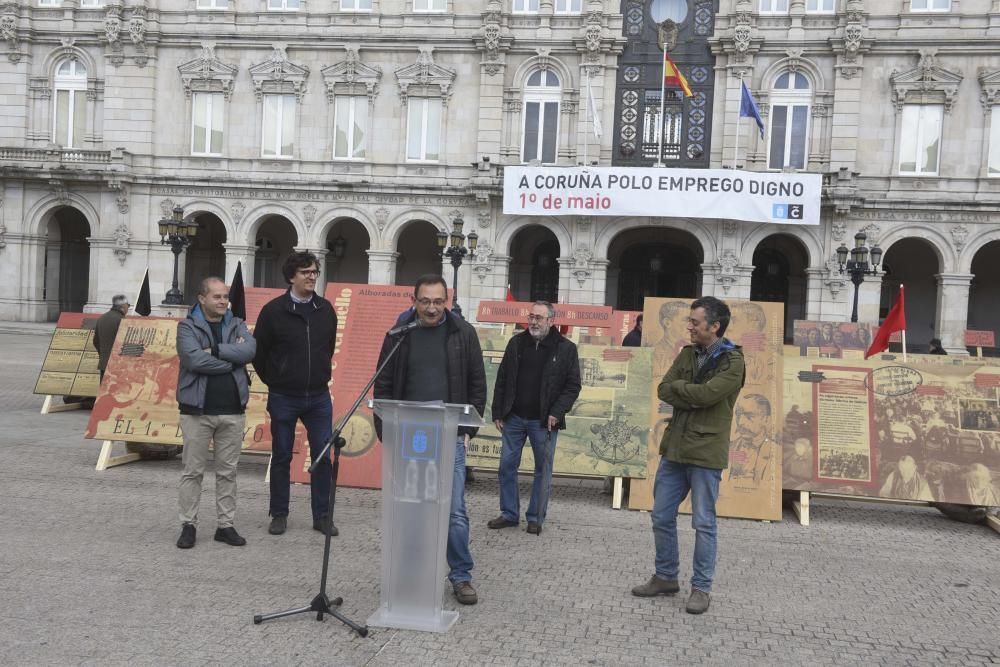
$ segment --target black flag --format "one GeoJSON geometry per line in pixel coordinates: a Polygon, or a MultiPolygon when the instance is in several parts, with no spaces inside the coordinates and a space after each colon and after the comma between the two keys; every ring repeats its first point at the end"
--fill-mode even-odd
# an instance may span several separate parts
{"type": "Polygon", "coordinates": [[[133,311],[143,316],[149,316],[151,313],[151,302],[149,282],[149,273],[147,268],[136,299],[133,305],[133,311]]]}
{"type": "Polygon", "coordinates": [[[229,292],[230,303],[230,307],[234,315],[246,321],[246,306],[244,285],[241,262],[238,262],[229,292]]]}

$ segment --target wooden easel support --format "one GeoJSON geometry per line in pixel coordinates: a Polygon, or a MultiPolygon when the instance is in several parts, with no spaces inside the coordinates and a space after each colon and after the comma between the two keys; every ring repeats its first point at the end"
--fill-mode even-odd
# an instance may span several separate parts
{"type": "Polygon", "coordinates": [[[103,442],[101,451],[96,466],[96,471],[103,471],[109,468],[140,460],[140,454],[136,453],[132,453],[116,456],[112,456],[112,450],[115,441],[105,440],[103,442]]]}
{"type": "Polygon", "coordinates": [[[990,528],[1000,534],[1000,517],[992,515],[988,515],[986,521],[986,525],[990,528]]]}
{"type": "Polygon", "coordinates": [[[58,397],[52,395],[46,395],[41,409],[39,414],[48,414],[56,412],[70,411],[80,409],[83,403],[54,404],[54,399],[58,397]]]}
{"type": "Polygon", "coordinates": [[[800,499],[797,501],[793,501],[792,508],[799,520],[801,526],[809,526],[809,492],[805,491],[800,491],[800,499]]]}
{"type": "Polygon", "coordinates": [[[622,509],[623,489],[623,477],[619,476],[614,478],[612,500],[612,509],[622,509]]]}

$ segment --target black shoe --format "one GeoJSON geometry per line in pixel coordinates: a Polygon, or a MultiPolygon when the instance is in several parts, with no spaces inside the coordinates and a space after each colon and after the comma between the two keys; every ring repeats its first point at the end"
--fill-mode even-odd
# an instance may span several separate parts
{"type": "Polygon", "coordinates": [[[284,534],[287,528],[287,515],[280,515],[273,517],[270,523],[268,531],[271,535],[279,535],[284,534]]]}
{"type": "MultiPolygon", "coordinates": [[[[320,532],[325,534],[325,530],[326,516],[313,520],[313,529],[320,532]]],[[[331,523],[330,536],[339,536],[339,529],[334,525],[336,524],[331,523]]]]}
{"type": "Polygon", "coordinates": [[[527,526],[527,533],[536,535],[540,535],[542,531],[542,527],[540,524],[533,522],[529,522],[527,526]]]}
{"type": "Polygon", "coordinates": [[[218,528],[215,533],[214,540],[220,542],[224,542],[231,546],[243,546],[246,544],[246,540],[238,534],[236,530],[232,527],[227,527],[225,528],[218,528]]]}
{"type": "Polygon", "coordinates": [[[465,473],[465,484],[468,485],[475,481],[474,471],[472,467],[466,466],[465,473]]]}
{"type": "Polygon", "coordinates": [[[194,547],[196,540],[196,528],[193,524],[185,523],[182,527],[182,532],[176,544],[178,548],[187,549],[194,547]]]}
{"type": "Polygon", "coordinates": [[[503,528],[517,526],[519,522],[510,520],[502,515],[498,517],[488,521],[488,527],[491,529],[501,529],[503,528]]]}
{"type": "Polygon", "coordinates": [[[453,583],[453,592],[458,602],[464,605],[475,605],[478,601],[478,597],[477,593],[471,584],[471,582],[463,582],[453,583]]]}
{"type": "Polygon", "coordinates": [[[672,580],[662,579],[654,574],[647,583],[632,588],[632,595],[639,597],[654,597],[660,595],[672,596],[679,592],[679,585],[676,579],[672,580]]]}

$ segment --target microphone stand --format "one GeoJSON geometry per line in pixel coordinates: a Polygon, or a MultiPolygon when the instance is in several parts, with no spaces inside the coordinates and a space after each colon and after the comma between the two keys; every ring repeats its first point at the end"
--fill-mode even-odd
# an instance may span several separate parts
{"type": "Polygon", "coordinates": [[[396,353],[409,330],[405,330],[398,334],[398,339],[386,357],[348,411],[333,431],[320,454],[311,464],[308,471],[312,474],[332,446],[334,450],[331,475],[332,479],[329,497],[329,506],[324,525],[325,540],[319,592],[307,606],[273,613],[256,615],[252,618],[255,625],[268,620],[304,613],[317,612],[316,621],[322,621],[325,615],[330,615],[342,622],[362,637],[368,636],[368,627],[360,625],[347,618],[334,609],[342,604],[342,597],[329,598],[326,592],[331,546],[331,531],[333,520],[341,451],[347,441],[340,435],[351,416],[355,413],[379,376],[396,353]]]}

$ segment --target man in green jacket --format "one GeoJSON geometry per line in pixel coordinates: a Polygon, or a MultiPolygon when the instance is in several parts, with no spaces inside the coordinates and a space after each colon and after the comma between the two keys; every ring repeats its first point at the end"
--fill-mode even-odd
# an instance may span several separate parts
{"type": "Polygon", "coordinates": [[[687,613],[700,614],[708,609],[716,559],[716,509],[722,472],[728,465],[731,426],[735,403],[745,380],[745,366],[741,348],[723,337],[730,320],[730,310],[725,303],[713,297],[702,297],[692,302],[687,328],[691,343],[682,349],[658,387],[658,398],[673,407],[673,416],[660,445],[661,460],[656,474],[652,519],[655,547],[655,573],[648,582],[631,589],[634,596],[675,595],[678,591],[679,559],[677,533],[678,507],[690,491],[692,502],[692,524],[696,532],[691,592],[686,607],[687,613]]]}

